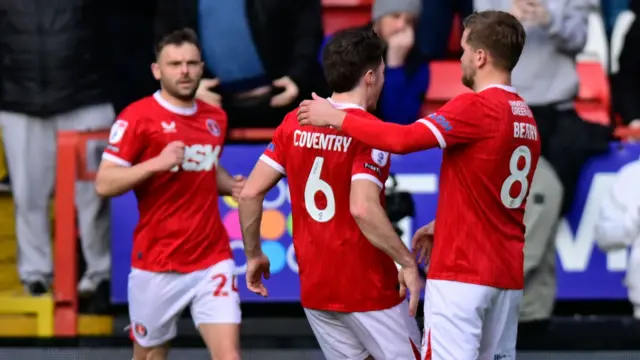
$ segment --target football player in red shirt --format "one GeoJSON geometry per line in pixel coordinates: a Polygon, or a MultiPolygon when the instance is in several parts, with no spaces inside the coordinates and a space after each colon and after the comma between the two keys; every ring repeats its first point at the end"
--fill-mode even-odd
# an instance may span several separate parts
{"type": "MultiPolygon", "coordinates": [[[[288,177],[293,219],[293,243],[299,266],[302,305],[316,337],[327,359],[415,359],[419,356],[418,345],[420,336],[414,316],[422,284],[418,274],[416,260],[395,232],[384,210],[384,185],[387,179],[390,163],[389,154],[370,147],[335,129],[328,128],[300,127],[294,111],[287,115],[250,175],[240,197],[239,208],[247,261],[247,285],[249,289],[264,296],[268,294],[261,277],[269,277],[269,260],[261,252],[259,234],[264,195],[283,177],[288,177]],[[411,293],[410,306],[404,298],[407,286],[411,293]],[[403,280],[399,283],[398,271],[394,260],[399,264],[403,280]]],[[[328,43],[323,54],[325,77],[332,90],[331,105],[373,123],[379,121],[365,110],[376,105],[384,80],[384,43],[372,30],[354,29],[338,33],[328,43]]]]}
{"type": "Polygon", "coordinates": [[[96,191],[103,196],[115,196],[133,190],[137,199],[140,218],[134,233],[131,270],[128,286],[129,313],[134,344],[134,360],[153,359],[166,359],[169,341],[176,335],[176,322],[184,309],[189,306],[192,316],[212,356],[218,359],[239,359],[239,326],[241,314],[229,238],[220,219],[218,204],[218,195],[238,195],[244,181],[241,177],[233,178],[218,162],[223,149],[228,117],[222,110],[194,98],[203,70],[199,45],[195,34],[190,28],[169,33],[158,45],[156,62],[152,66],[153,75],[161,83],[161,90],[128,106],[119,116],[111,131],[96,180],[96,191]]]}
{"type": "Polygon", "coordinates": [[[425,359],[467,360],[484,359],[515,359],[518,310],[523,288],[523,252],[525,228],[523,221],[526,199],[540,153],[540,141],[535,121],[527,105],[511,86],[511,72],[518,60],[525,42],[525,32],[519,21],[507,12],[487,11],[474,14],[467,18],[461,43],[464,51],[461,60],[463,83],[474,91],[454,98],[435,113],[406,126],[371,121],[357,115],[336,110],[322,99],[302,102],[298,117],[302,124],[331,126],[371,146],[396,153],[406,153],[438,147],[444,149],[436,223],[420,229],[414,239],[414,246],[427,254],[432,248],[425,296],[425,339],[422,350],[425,359]]]}

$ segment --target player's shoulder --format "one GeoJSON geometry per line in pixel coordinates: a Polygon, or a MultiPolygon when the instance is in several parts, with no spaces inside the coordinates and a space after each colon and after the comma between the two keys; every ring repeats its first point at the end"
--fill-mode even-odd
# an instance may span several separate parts
{"type": "Polygon", "coordinates": [[[445,105],[448,110],[457,109],[455,110],[462,111],[472,108],[476,111],[475,109],[482,106],[485,102],[483,98],[479,93],[471,92],[467,92],[458,95],[453,98],[445,105]]]}
{"type": "Polygon", "coordinates": [[[157,114],[157,104],[152,96],[147,96],[131,103],[120,112],[117,117],[117,121],[130,125],[139,124],[143,124],[153,120],[155,114],[157,114]]]}
{"type": "Polygon", "coordinates": [[[276,131],[284,135],[296,129],[302,128],[301,127],[298,122],[297,118],[298,107],[287,113],[283,118],[282,122],[278,125],[276,131]]]}
{"type": "Polygon", "coordinates": [[[217,122],[221,123],[226,126],[228,120],[226,112],[222,108],[197,99],[196,98],[197,114],[203,117],[211,118],[217,122]]]}
{"type": "Polygon", "coordinates": [[[375,115],[363,109],[354,107],[352,108],[348,108],[344,109],[345,112],[353,115],[373,121],[383,121],[375,116],[375,115]]]}
{"type": "Polygon", "coordinates": [[[154,109],[155,101],[152,96],[147,96],[131,103],[123,109],[119,115],[119,117],[126,117],[130,120],[134,121],[138,119],[143,118],[147,115],[154,109]]]}

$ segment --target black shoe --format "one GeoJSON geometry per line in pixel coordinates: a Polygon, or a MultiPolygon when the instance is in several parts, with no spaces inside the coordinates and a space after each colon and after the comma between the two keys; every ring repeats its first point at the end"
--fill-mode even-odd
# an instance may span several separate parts
{"type": "Polygon", "coordinates": [[[35,281],[33,282],[25,282],[24,286],[25,286],[26,291],[32,296],[40,296],[45,294],[49,291],[45,283],[41,281],[35,281]]]}

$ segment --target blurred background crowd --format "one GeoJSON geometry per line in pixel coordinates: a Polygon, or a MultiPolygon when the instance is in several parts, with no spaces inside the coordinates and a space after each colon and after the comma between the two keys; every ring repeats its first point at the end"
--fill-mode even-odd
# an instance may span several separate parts
{"type": "MultiPolygon", "coordinates": [[[[329,96],[322,74],[321,51],[330,35],[341,28],[371,26],[387,43],[384,87],[376,112],[385,121],[406,124],[432,111],[457,94],[467,91],[461,84],[459,63],[462,20],[474,10],[498,9],[510,12],[523,22],[528,36],[525,49],[513,76],[513,84],[532,109],[541,133],[543,158],[536,173],[525,218],[527,232],[525,272],[526,286],[521,315],[524,331],[547,332],[556,301],[557,233],[567,230],[562,220],[587,202],[594,210],[588,217],[599,251],[613,254],[631,248],[626,264],[625,284],[633,311],[621,310],[640,320],[640,241],[640,164],[637,157],[618,166],[607,167],[608,186],[596,200],[577,200],[585,170],[594,158],[612,156],[612,152],[638,152],[634,143],[640,127],[640,25],[635,17],[640,9],[639,0],[225,0],[47,1],[32,0],[5,0],[0,2],[0,125],[2,132],[0,174],[5,195],[0,203],[0,250],[4,272],[18,275],[5,275],[0,284],[7,296],[16,296],[16,287],[30,296],[47,296],[52,286],[54,273],[51,199],[56,185],[57,137],[60,132],[108,130],[119,112],[131,102],[153,93],[158,86],[150,73],[154,41],[172,30],[187,27],[195,29],[200,37],[206,72],[197,94],[200,99],[221,106],[229,115],[230,143],[266,143],[283,116],[314,91],[329,96]]],[[[108,292],[112,269],[109,202],[98,197],[90,181],[76,181],[74,198],[63,200],[75,203],[83,271],[79,275],[77,290],[82,298],[90,299],[100,312],[110,312],[108,292]]],[[[603,279],[593,278],[593,287],[604,286],[603,279]]],[[[400,204],[392,210],[402,212],[410,204],[400,204]]]]}

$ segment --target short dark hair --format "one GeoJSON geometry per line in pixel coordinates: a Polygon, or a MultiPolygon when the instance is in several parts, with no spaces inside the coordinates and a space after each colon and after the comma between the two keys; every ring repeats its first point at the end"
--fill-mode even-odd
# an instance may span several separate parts
{"type": "Polygon", "coordinates": [[[467,43],[475,49],[484,49],[493,57],[494,65],[499,68],[510,72],[514,69],[521,55],[526,39],[526,34],[522,25],[519,20],[509,13],[501,11],[490,11],[476,12],[468,16],[464,22],[464,27],[468,32],[467,43]]]}
{"type": "Polygon", "coordinates": [[[201,49],[198,37],[196,33],[193,29],[189,28],[182,28],[171,32],[162,37],[157,43],[155,49],[155,54],[157,59],[163,48],[169,45],[181,46],[186,43],[191,44],[197,47],[200,52],[201,49]]]}
{"type": "Polygon", "coordinates": [[[382,63],[385,50],[385,42],[371,29],[356,28],[340,31],[333,35],[324,48],[322,58],[325,78],[330,88],[334,92],[341,93],[353,90],[358,84],[363,75],[370,70],[375,71],[377,67],[382,63]]]}

